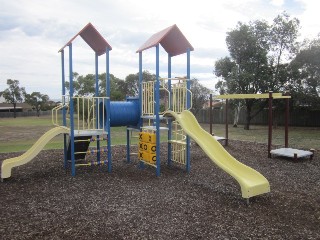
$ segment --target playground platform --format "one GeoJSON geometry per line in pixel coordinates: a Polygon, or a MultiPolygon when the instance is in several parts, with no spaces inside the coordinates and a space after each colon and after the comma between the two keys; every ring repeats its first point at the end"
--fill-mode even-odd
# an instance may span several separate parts
{"type": "Polygon", "coordinates": [[[311,160],[315,152],[311,151],[308,151],[296,149],[290,148],[278,148],[280,149],[275,149],[270,151],[271,154],[279,156],[292,158],[297,159],[299,158],[310,157],[311,160]]]}

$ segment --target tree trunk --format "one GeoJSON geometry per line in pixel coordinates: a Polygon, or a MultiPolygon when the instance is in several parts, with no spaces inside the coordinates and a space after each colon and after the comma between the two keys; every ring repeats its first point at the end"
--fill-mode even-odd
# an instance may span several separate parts
{"type": "Polygon", "coordinates": [[[244,128],[245,130],[249,130],[250,128],[250,123],[252,118],[251,117],[251,107],[248,107],[247,105],[246,118],[246,122],[244,128]]]}
{"type": "Polygon", "coordinates": [[[13,103],[14,109],[14,118],[16,118],[16,103],[13,103]]]}
{"type": "Polygon", "coordinates": [[[241,106],[240,103],[235,107],[234,112],[234,120],[233,127],[237,127],[238,125],[239,118],[241,106]]]}

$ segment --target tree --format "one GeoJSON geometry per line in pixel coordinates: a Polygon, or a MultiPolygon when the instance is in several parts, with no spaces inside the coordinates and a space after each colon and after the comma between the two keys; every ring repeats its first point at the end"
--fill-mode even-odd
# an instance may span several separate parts
{"type": "MultiPolygon", "coordinates": [[[[255,94],[253,93],[265,92],[268,85],[268,76],[266,73],[268,72],[267,55],[268,49],[266,44],[268,37],[268,27],[265,22],[258,21],[248,24],[239,23],[236,29],[228,33],[226,40],[229,52],[231,57],[223,58],[216,62],[215,67],[215,75],[222,78],[217,84],[216,87],[220,92],[229,94],[238,93],[255,94]]],[[[253,117],[252,112],[257,101],[254,99],[246,99],[244,105],[246,106],[247,114],[245,129],[249,129],[250,122],[253,117]]]]}
{"type": "Polygon", "coordinates": [[[299,20],[296,18],[290,19],[289,15],[285,11],[279,15],[274,19],[271,27],[270,36],[270,46],[271,52],[270,56],[271,64],[274,68],[273,75],[273,82],[277,83],[281,82],[280,86],[284,84],[282,83],[288,79],[285,78],[281,78],[281,66],[285,71],[288,64],[281,64],[292,58],[292,57],[296,51],[297,45],[296,40],[298,36],[299,24],[299,20]]]}
{"type": "MultiPolygon", "coordinates": [[[[125,79],[127,89],[126,94],[129,96],[137,96],[139,92],[139,73],[135,73],[137,74],[129,74],[125,79]]],[[[151,73],[147,71],[143,71],[142,76],[144,82],[149,81],[155,81],[156,79],[156,75],[151,73]]]]}
{"type": "Polygon", "coordinates": [[[192,106],[191,110],[195,116],[202,108],[203,108],[204,104],[208,101],[210,92],[210,90],[202,85],[199,81],[199,80],[194,78],[194,79],[191,80],[191,84],[192,100],[192,106]]]}
{"type": "Polygon", "coordinates": [[[240,113],[242,106],[242,101],[237,99],[232,99],[234,100],[229,101],[229,106],[231,106],[234,112],[233,113],[233,127],[237,128],[238,127],[239,117],[240,117],[240,113]]]}
{"type": "MultiPolygon", "coordinates": [[[[139,91],[139,73],[134,74],[130,74],[126,77],[125,81],[116,77],[112,74],[110,74],[110,96],[111,100],[125,100],[126,96],[137,96],[139,91]]],[[[75,72],[73,81],[74,95],[83,96],[95,95],[95,75],[91,74],[87,74],[86,76],[82,76],[75,72]]],[[[98,75],[99,83],[99,96],[106,96],[106,72],[98,75]]],[[[152,74],[147,71],[143,71],[143,81],[154,81],[156,78],[155,74],[152,74]]],[[[70,91],[70,83],[66,80],[66,88],[70,91]]]]}
{"type": "Polygon", "coordinates": [[[126,94],[129,96],[134,96],[138,95],[139,91],[139,73],[135,73],[137,74],[130,74],[125,78],[125,82],[127,86],[126,94]]]}
{"type": "MultiPolygon", "coordinates": [[[[227,33],[226,41],[230,55],[230,57],[226,57],[219,60],[215,63],[215,67],[214,74],[221,79],[216,83],[216,88],[222,94],[241,94],[251,94],[264,93],[268,91],[282,91],[284,84],[289,80],[288,66],[287,59],[291,56],[295,49],[296,42],[295,41],[298,35],[299,23],[298,19],[290,19],[286,13],[282,13],[275,18],[273,24],[269,25],[266,21],[260,20],[246,24],[239,22],[235,29],[227,33]]],[[[267,102],[254,99],[245,99],[243,105],[245,106],[247,114],[246,119],[245,129],[249,129],[251,120],[265,107],[267,102]]]]}
{"type": "MultiPolygon", "coordinates": [[[[126,96],[126,93],[127,89],[125,81],[116,77],[112,74],[110,74],[110,96],[111,100],[119,101],[120,100],[125,100],[126,96]]],[[[102,96],[106,96],[106,73],[102,73],[104,74],[99,74],[100,86],[100,91],[99,95],[102,96]]]]}
{"type": "Polygon", "coordinates": [[[49,96],[45,94],[41,94],[40,92],[32,92],[31,94],[27,94],[27,93],[24,94],[25,100],[25,102],[32,106],[36,111],[37,113],[38,118],[40,114],[40,110],[42,110],[46,108],[46,104],[47,105],[49,100],[49,96]]]}
{"type": "MultiPolygon", "coordinates": [[[[83,96],[87,96],[95,93],[95,75],[93,74],[88,74],[85,76],[80,75],[76,72],[74,72],[73,75],[73,83],[74,95],[83,96]]],[[[70,84],[67,80],[65,85],[67,89],[70,90],[70,84]]]]}
{"type": "Polygon", "coordinates": [[[5,99],[7,103],[9,103],[13,104],[14,110],[14,118],[16,118],[16,104],[20,102],[21,103],[23,99],[23,93],[25,92],[25,88],[19,86],[19,80],[15,80],[9,79],[7,80],[7,84],[9,87],[3,91],[3,94],[2,94],[5,99]]]}
{"type": "Polygon", "coordinates": [[[290,63],[289,67],[291,75],[290,79],[286,85],[287,90],[290,91],[291,95],[294,95],[293,104],[296,106],[311,106],[314,108],[320,108],[320,35],[316,39],[304,41],[301,49],[290,63]]]}

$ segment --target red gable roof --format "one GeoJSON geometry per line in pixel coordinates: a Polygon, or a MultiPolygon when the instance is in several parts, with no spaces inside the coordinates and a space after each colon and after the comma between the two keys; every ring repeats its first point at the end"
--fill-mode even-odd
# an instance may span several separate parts
{"type": "Polygon", "coordinates": [[[151,36],[136,52],[138,53],[155,46],[159,43],[160,43],[163,48],[164,48],[166,52],[172,56],[175,56],[181,54],[186,53],[188,48],[192,51],[195,49],[192,46],[185,37],[177,26],[178,25],[174,25],[172,26],[167,28],[151,36]]]}
{"type": "Polygon", "coordinates": [[[111,50],[112,48],[108,43],[96,29],[91,23],[88,23],[87,25],[68,42],[58,51],[60,52],[67,46],[77,37],[80,35],[87,44],[92,48],[94,52],[98,54],[99,56],[105,53],[107,47],[111,50]]]}

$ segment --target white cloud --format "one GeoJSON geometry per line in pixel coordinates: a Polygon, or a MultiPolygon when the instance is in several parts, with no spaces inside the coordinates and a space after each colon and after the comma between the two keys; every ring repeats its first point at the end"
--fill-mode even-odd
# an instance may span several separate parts
{"type": "Polygon", "coordinates": [[[281,6],[284,4],[284,0],[271,0],[271,3],[272,5],[280,7],[281,6]]]}
{"type": "Polygon", "coordinates": [[[303,37],[313,38],[317,36],[320,32],[320,24],[318,20],[319,18],[320,1],[304,0],[296,0],[299,2],[304,6],[303,8],[303,12],[299,14],[297,14],[297,17],[300,21],[302,27],[300,31],[303,37]]]}
{"type": "MultiPolygon", "coordinates": [[[[276,0],[269,1],[257,0],[233,0],[217,1],[203,0],[194,1],[189,0],[183,1],[164,0],[156,4],[148,0],[98,0],[94,1],[78,0],[65,1],[61,0],[27,0],[18,0],[12,1],[0,0],[0,72],[1,76],[0,91],[6,88],[6,80],[10,78],[20,80],[20,85],[26,87],[27,91],[40,91],[47,94],[53,98],[58,98],[61,94],[61,65],[58,50],[90,21],[114,48],[110,53],[110,71],[117,77],[124,79],[128,74],[138,72],[138,55],[135,51],[153,34],[176,23],[180,29],[195,49],[191,54],[191,76],[197,78],[212,90],[215,82],[212,72],[215,60],[228,55],[227,48],[225,42],[226,32],[234,28],[238,21],[247,22],[251,20],[264,19],[270,21],[279,13],[285,10],[291,15],[300,18],[302,27],[301,32],[303,36],[316,36],[320,28],[320,22],[316,21],[319,7],[317,1],[303,0],[292,0],[288,1],[276,0]]],[[[94,73],[94,55],[90,48],[79,38],[74,43],[74,70],[81,74],[94,73]]],[[[175,75],[185,75],[186,56],[179,56],[172,59],[172,70],[175,75]]],[[[153,49],[145,52],[143,56],[144,69],[154,72],[155,68],[155,54],[153,49]]],[[[167,55],[162,50],[161,55],[161,75],[166,75],[167,55]]],[[[105,57],[99,57],[99,72],[105,72],[105,57]]]]}

